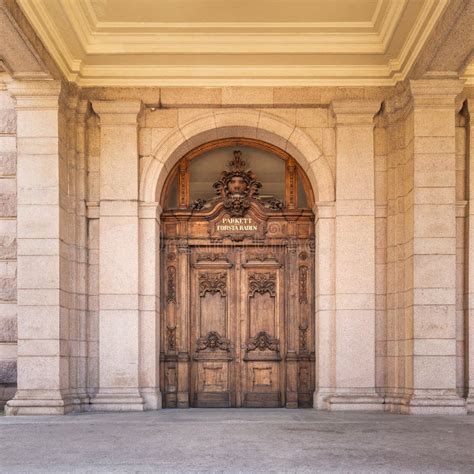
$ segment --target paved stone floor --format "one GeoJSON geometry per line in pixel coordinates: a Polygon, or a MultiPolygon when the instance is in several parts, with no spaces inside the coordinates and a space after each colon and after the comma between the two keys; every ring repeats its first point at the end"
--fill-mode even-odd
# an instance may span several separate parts
{"type": "Polygon", "coordinates": [[[326,471],[363,472],[474,472],[474,416],[422,417],[367,413],[325,413],[312,410],[192,409],[139,413],[80,414],[61,417],[0,417],[0,472],[190,472],[303,472],[326,471]]]}

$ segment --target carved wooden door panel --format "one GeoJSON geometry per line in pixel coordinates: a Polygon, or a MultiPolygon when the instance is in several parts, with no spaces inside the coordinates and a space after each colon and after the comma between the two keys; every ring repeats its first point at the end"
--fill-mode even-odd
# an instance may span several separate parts
{"type": "Polygon", "coordinates": [[[240,314],[241,364],[241,404],[245,407],[278,407],[284,404],[284,369],[282,357],[285,345],[284,330],[284,267],[277,255],[268,254],[264,257],[257,258],[248,251],[242,255],[241,272],[240,314]]]}
{"type": "Polygon", "coordinates": [[[191,342],[196,345],[191,349],[193,356],[191,374],[191,404],[196,407],[226,407],[235,406],[235,372],[234,368],[235,354],[234,346],[235,334],[235,270],[234,265],[227,256],[221,253],[212,253],[204,254],[196,252],[191,272],[191,342]]]}
{"type": "Polygon", "coordinates": [[[196,250],[191,269],[191,340],[194,344],[191,368],[191,404],[196,407],[279,407],[284,403],[282,349],[284,345],[284,267],[278,257],[267,254],[263,257],[256,257],[254,253],[243,248],[235,247],[226,251],[216,250],[205,255],[196,250]]]}

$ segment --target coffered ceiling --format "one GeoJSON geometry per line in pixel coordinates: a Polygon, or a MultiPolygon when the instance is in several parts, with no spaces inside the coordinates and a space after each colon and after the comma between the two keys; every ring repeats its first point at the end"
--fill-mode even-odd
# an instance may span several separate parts
{"type": "Polygon", "coordinates": [[[146,85],[173,86],[266,85],[391,85],[404,78],[420,52],[434,26],[449,4],[450,0],[107,0],[17,0],[31,24],[67,78],[83,86],[115,85],[120,86],[146,85]]]}

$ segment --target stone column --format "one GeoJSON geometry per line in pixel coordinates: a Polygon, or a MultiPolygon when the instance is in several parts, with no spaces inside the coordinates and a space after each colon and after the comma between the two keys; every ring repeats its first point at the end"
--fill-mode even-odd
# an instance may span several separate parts
{"type": "Polygon", "coordinates": [[[62,245],[66,234],[64,201],[67,201],[67,157],[59,142],[65,140],[64,119],[60,113],[61,84],[56,81],[26,81],[10,83],[9,89],[16,100],[17,120],[17,153],[18,165],[17,180],[18,214],[17,230],[18,236],[18,390],[14,398],[6,403],[6,414],[11,415],[63,414],[74,409],[73,396],[69,391],[68,307],[65,289],[67,285],[67,252],[62,245]]]}
{"type": "Polygon", "coordinates": [[[145,402],[145,409],[156,409],[161,408],[161,393],[159,387],[160,327],[158,315],[160,306],[159,301],[159,275],[160,271],[159,250],[160,220],[161,209],[158,203],[139,203],[140,266],[140,298],[139,302],[140,314],[140,369],[139,382],[140,392],[145,402]]]}
{"type": "Polygon", "coordinates": [[[411,290],[412,311],[408,321],[411,332],[411,350],[407,354],[411,371],[407,388],[411,396],[408,406],[401,409],[410,413],[461,413],[465,411],[465,403],[456,393],[456,196],[455,192],[456,176],[455,153],[455,98],[462,90],[462,80],[418,80],[409,82],[413,98],[413,167],[414,179],[412,205],[405,212],[412,215],[411,238],[407,236],[407,258],[412,255],[412,281],[406,290],[411,290]]]}
{"type": "Polygon", "coordinates": [[[333,102],[331,106],[336,120],[336,166],[337,170],[336,191],[336,267],[335,285],[336,289],[335,366],[336,393],[330,399],[330,410],[374,410],[383,408],[382,398],[376,394],[375,371],[375,201],[374,116],[380,108],[380,101],[342,100],[333,102]]]}
{"type": "Polygon", "coordinates": [[[138,200],[138,146],[137,117],[142,104],[138,101],[93,101],[93,108],[100,118],[101,137],[100,142],[100,209],[99,232],[99,392],[91,401],[94,410],[143,410],[144,403],[139,391],[139,336],[140,332],[139,315],[139,251],[138,200]]]}
{"type": "Polygon", "coordinates": [[[472,161],[474,157],[474,99],[468,99],[469,125],[467,133],[467,141],[470,147],[467,149],[468,157],[468,205],[467,244],[468,246],[466,255],[468,287],[467,289],[468,297],[467,305],[468,309],[465,339],[467,339],[465,358],[465,363],[468,369],[466,375],[468,392],[467,403],[467,411],[474,414],[474,165],[472,161]]]}

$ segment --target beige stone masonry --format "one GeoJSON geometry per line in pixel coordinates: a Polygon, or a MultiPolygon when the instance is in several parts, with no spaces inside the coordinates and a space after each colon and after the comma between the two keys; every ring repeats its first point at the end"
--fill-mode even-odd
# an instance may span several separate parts
{"type": "Polygon", "coordinates": [[[0,410],[2,410],[6,402],[13,397],[15,393],[17,373],[17,313],[16,260],[17,256],[16,221],[16,119],[15,102],[8,91],[5,85],[0,82],[0,410]]]}
{"type": "Polygon", "coordinates": [[[141,109],[141,101],[92,101],[93,109],[100,117],[100,184],[99,259],[99,390],[96,396],[91,400],[92,410],[144,410],[144,403],[139,391],[139,336],[140,332],[139,303],[139,231],[138,208],[138,145],[137,116],[141,109]]]}
{"type": "Polygon", "coordinates": [[[140,244],[139,277],[139,302],[140,324],[139,332],[140,342],[140,352],[139,356],[140,366],[139,379],[140,393],[144,399],[145,409],[156,409],[161,408],[161,399],[159,369],[160,339],[159,296],[160,253],[159,248],[160,222],[161,207],[157,204],[141,203],[139,207],[139,240],[140,244]]]}
{"type": "Polygon", "coordinates": [[[335,307],[335,270],[334,266],[335,244],[335,202],[318,202],[314,209],[316,221],[316,259],[315,264],[316,274],[320,276],[316,280],[316,374],[317,386],[314,396],[314,407],[318,409],[326,409],[330,408],[328,401],[334,393],[336,385],[336,374],[335,370],[336,358],[336,330],[335,307]]]}
{"type": "Polygon", "coordinates": [[[14,398],[7,403],[6,414],[62,414],[74,409],[74,396],[69,389],[69,373],[67,343],[68,310],[61,295],[66,286],[65,268],[62,264],[61,241],[65,229],[59,203],[61,191],[61,159],[59,153],[59,106],[61,87],[57,81],[11,82],[8,88],[16,100],[18,153],[17,189],[18,199],[18,341],[18,390],[14,398]]]}
{"type": "Polygon", "coordinates": [[[375,385],[375,181],[374,138],[374,115],[380,110],[380,101],[354,100],[332,101],[331,108],[336,120],[336,181],[335,276],[335,381],[334,394],[329,398],[328,402],[330,410],[359,409],[382,409],[383,400],[376,392],[375,385]]]}
{"type": "Polygon", "coordinates": [[[401,409],[412,413],[461,413],[465,411],[464,401],[456,393],[456,305],[456,201],[455,186],[456,182],[455,141],[455,98],[462,90],[462,82],[457,80],[439,79],[410,81],[410,87],[413,98],[413,167],[414,179],[412,209],[408,208],[413,220],[413,227],[409,236],[407,249],[411,258],[413,280],[407,288],[412,294],[412,321],[408,320],[409,328],[408,341],[411,347],[408,353],[410,375],[408,379],[407,394],[411,394],[408,405],[401,409]],[[439,319],[440,310],[444,317],[439,319]]]}
{"type": "Polygon", "coordinates": [[[467,100],[468,105],[469,119],[468,137],[469,149],[467,150],[469,163],[470,163],[468,180],[469,184],[468,197],[469,195],[468,208],[468,222],[467,233],[468,251],[466,256],[467,260],[468,269],[467,282],[467,325],[465,337],[468,341],[466,354],[467,370],[467,378],[466,383],[468,391],[467,396],[467,409],[469,413],[474,413],[474,243],[474,166],[471,165],[474,158],[474,97],[467,100]]]}

